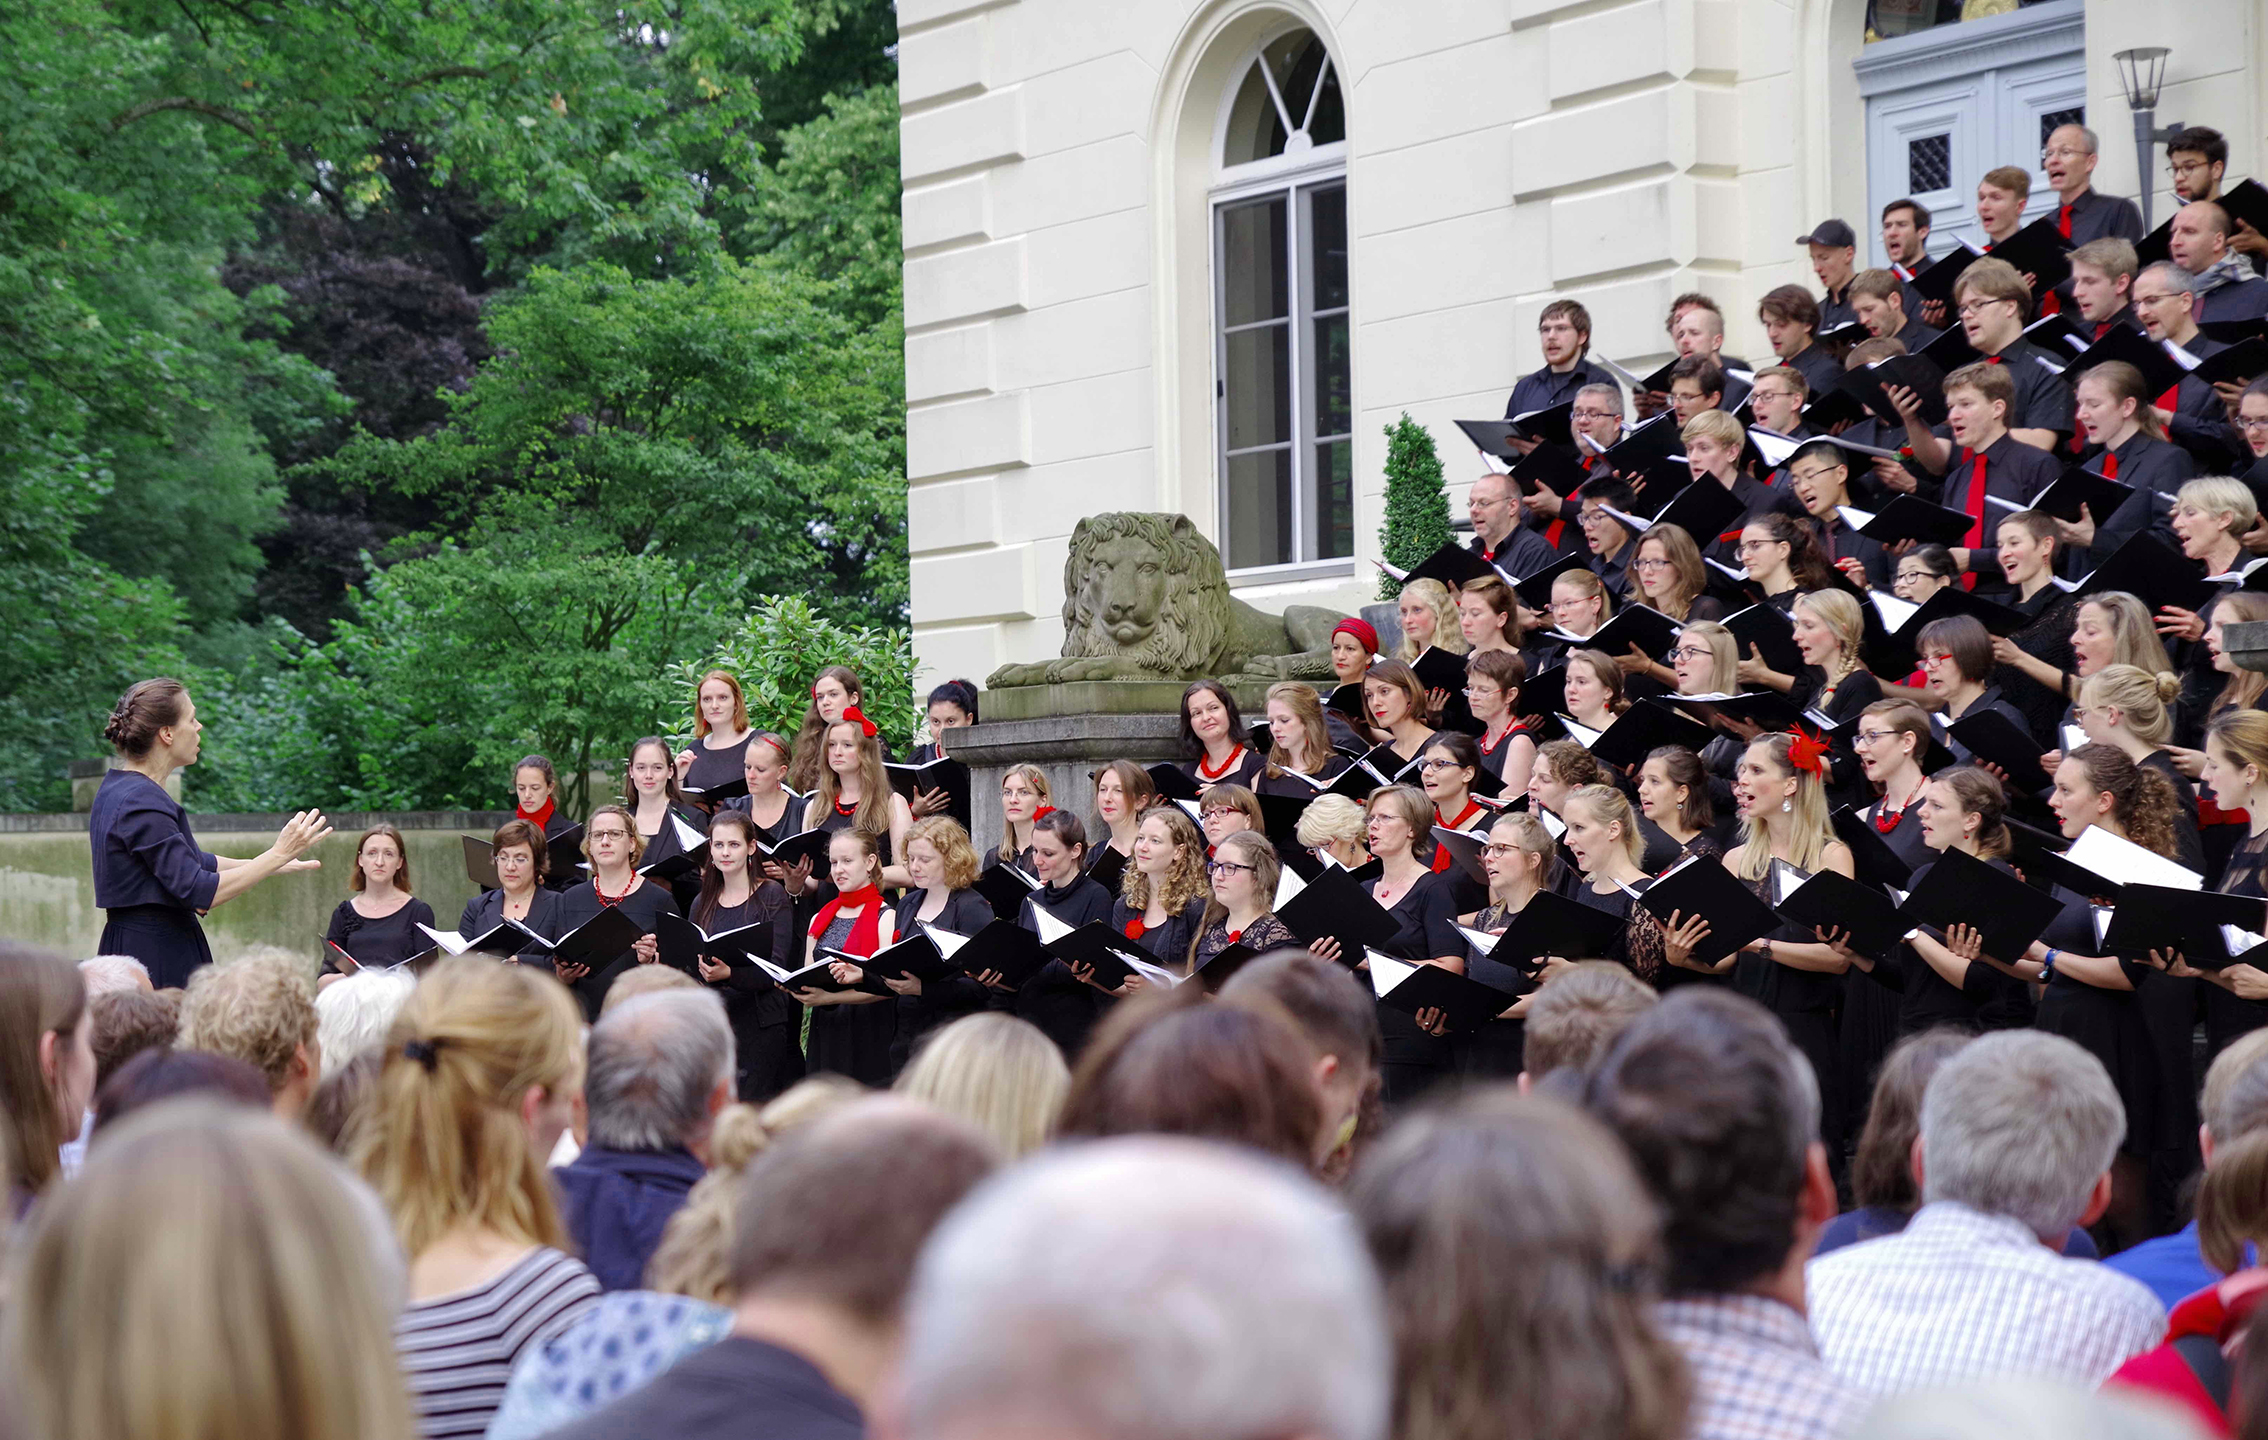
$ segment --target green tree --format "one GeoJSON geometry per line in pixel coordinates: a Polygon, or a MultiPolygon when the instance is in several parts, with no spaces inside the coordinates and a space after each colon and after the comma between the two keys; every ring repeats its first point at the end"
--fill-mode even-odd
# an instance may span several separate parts
{"type": "MultiPolygon", "coordinates": [[[[1388,449],[1385,465],[1385,515],[1380,531],[1381,553],[1386,563],[1407,571],[1450,540],[1449,509],[1443,484],[1444,472],[1431,434],[1404,411],[1396,423],[1385,427],[1388,449]]],[[[1402,587],[1391,576],[1382,575],[1379,599],[1394,599],[1402,587]]]]}

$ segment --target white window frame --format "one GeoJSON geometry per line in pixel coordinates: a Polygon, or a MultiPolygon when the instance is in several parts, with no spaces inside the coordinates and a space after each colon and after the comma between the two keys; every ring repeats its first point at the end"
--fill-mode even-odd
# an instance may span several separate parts
{"type": "MultiPolygon", "coordinates": [[[[1321,558],[1305,554],[1320,482],[1315,470],[1315,421],[1314,301],[1308,254],[1312,237],[1311,203],[1316,190],[1346,186],[1347,148],[1343,140],[1312,146],[1298,143],[1319,107],[1324,76],[1339,74],[1336,56],[1329,56],[1298,125],[1285,125],[1294,138],[1284,154],[1233,166],[1217,163],[1225,152],[1232,109],[1247,77],[1269,47],[1305,26],[1290,25],[1270,33],[1242,59],[1225,91],[1215,127],[1216,180],[1208,192],[1208,244],[1213,285],[1211,324],[1213,338],[1215,511],[1224,560],[1231,550],[1227,395],[1226,268],[1222,262],[1222,213],[1230,206],[1281,196],[1286,204],[1289,355],[1293,413],[1289,444],[1292,459],[1292,561],[1229,569],[1230,579],[1243,585],[1352,575],[1354,556],[1321,558]]],[[[1260,70],[1281,120],[1289,117],[1292,107],[1264,64],[1260,70]]],[[[1321,314],[1351,314],[1351,304],[1321,314]]],[[[1352,217],[1349,211],[1348,232],[1351,249],[1352,217]]]]}

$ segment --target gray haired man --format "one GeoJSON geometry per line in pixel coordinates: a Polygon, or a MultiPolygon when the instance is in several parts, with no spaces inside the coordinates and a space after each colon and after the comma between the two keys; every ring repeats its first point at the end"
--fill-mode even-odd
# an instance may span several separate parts
{"type": "Polygon", "coordinates": [[[554,1172],[568,1229],[604,1289],[636,1289],[669,1221],[707,1170],[707,1144],[715,1116],[734,1098],[734,1041],[720,999],[707,991],[673,990],[637,997],[606,1014],[590,1032],[585,1086],[589,1143],[572,1163],[554,1172]]]}
{"type": "Polygon", "coordinates": [[[1912,1165],[1925,1202],[1903,1233],[1833,1252],[1810,1263],[1807,1274],[1812,1325],[1828,1367],[1857,1389],[1881,1396],[1995,1376],[2030,1375],[2096,1386],[2128,1358],[2156,1344],[2165,1328],[2164,1312],[2148,1288],[2093,1261],[2063,1259],[2059,1250],[2072,1226],[2098,1220],[2111,1201],[2111,1165],[2125,1134],[2124,1106],[2100,1062],[2071,1041],[2035,1031],[2007,1031],[1981,1037],[1944,1062],[1927,1086],[1912,1165]]]}

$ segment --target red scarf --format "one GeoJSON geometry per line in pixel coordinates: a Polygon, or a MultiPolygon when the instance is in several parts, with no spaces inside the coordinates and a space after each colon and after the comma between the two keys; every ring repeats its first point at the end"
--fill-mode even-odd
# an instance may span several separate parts
{"type": "MultiPolygon", "coordinates": [[[[1464,824],[1485,808],[1477,801],[1468,798],[1468,803],[1454,820],[1444,819],[1436,809],[1436,821],[1450,830],[1461,830],[1464,824]]],[[[1434,874],[1447,873],[1455,863],[1454,857],[1446,846],[1437,845],[1431,867],[1434,874]]]]}
{"type": "Polygon", "coordinates": [[[856,890],[842,893],[822,907],[808,933],[814,937],[823,936],[841,909],[856,906],[864,906],[860,914],[854,918],[851,933],[842,949],[854,955],[871,956],[878,947],[881,895],[878,886],[870,884],[856,890]]]}
{"type": "Polygon", "coordinates": [[[515,806],[515,818],[531,822],[541,834],[556,810],[555,797],[547,797],[540,810],[531,812],[524,807],[515,806]]]}

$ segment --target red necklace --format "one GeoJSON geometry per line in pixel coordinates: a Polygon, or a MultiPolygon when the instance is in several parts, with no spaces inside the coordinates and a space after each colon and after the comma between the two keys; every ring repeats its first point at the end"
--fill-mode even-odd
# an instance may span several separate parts
{"type": "Polygon", "coordinates": [[[836,814],[847,818],[855,815],[858,807],[855,801],[846,806],[842,800],[838,798],[834,803],[834,809],[836,814]]]}
{"type": "Polygon", "coordinates": [[[601,888],[595,870],[591,881],[594,893],[602,907],[612,907],[617,905],[631,893],[637,889],[642,878],[633,871],[630,882],[620,894],[610,896],[601,888]]]}
{"type": "Polygon", "coordinates": [[[1879,833],[1887,835],[1896,829],[1907,809],[1912,806],[1927,783],[1927,776],[1914,788],[1895,812],[1888,809],[1887,797],[1877,806],[1874,823],[1879,833]]]}
{"type": "Polygon", "coordinates": [[[1237,745],[1232,750],[1226,761],[1217,769],[1209,765],[1205,759],[1200,758],[1197,765],[1200,776],[1209,781],[1214,781],[1234,770],[1241,760],[1245,752],[1244,745],[1237,745]]]}

